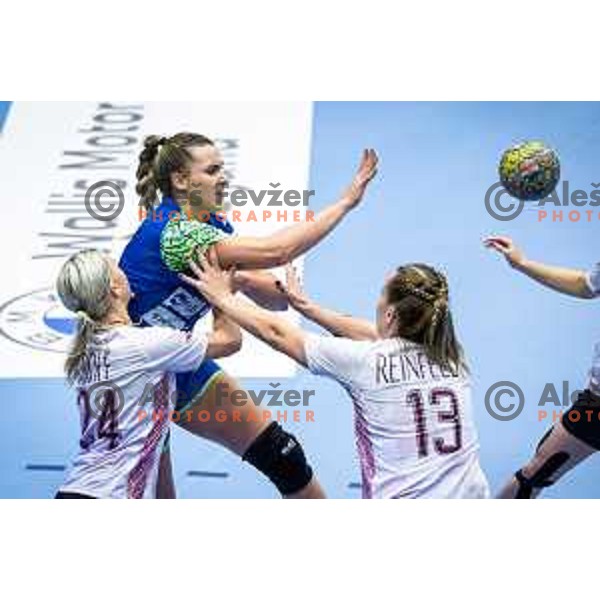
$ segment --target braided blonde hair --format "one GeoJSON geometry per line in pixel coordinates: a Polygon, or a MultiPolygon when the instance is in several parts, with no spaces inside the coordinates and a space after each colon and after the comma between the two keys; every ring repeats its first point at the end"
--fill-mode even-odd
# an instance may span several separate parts
{"type": "Polygon", "coordinates": [[[449,291],[446,276],[427,264],[415,263],[399,267],[386,286],[387,301],[392,307],[398,323],[398,336],[423,345],[426,353],[431,360],[455,372],[462,370],[468,371],[462,348],[457,339],[449,306],[449,291]]]}

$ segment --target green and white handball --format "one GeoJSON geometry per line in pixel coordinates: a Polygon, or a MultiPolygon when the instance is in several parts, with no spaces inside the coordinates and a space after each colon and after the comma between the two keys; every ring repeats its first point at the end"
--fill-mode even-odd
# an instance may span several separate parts
{"type": "Polygon", "coordinates": [[[189,270],[189,263],[195,256],[195,252],[198,248],[203,253],[217,242],[227,237],[224,233],[208,223],[184,219],[170,220],[163,230],[160,243],[161,257],[165,265],[174,272],[184,272],[189,270]]]}

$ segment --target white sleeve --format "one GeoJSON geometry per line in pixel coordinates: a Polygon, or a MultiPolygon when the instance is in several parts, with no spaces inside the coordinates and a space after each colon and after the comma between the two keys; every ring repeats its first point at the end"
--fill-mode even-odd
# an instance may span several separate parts
{"type": "Polygon", "coordinates": [[[147,369],[151,371],[161,371],[179,373],[193,371],[199,367],[205,356],[208,344],[208,335],[197,326],[190,332],[181,331],[167,327],[156,327],[143,328],[144,335],[141,341],[142,346],[147,358],[147,369]]]}
{"type": "Polygon", "coordinates": [[[366,341],[357,341],[344,338],[307,334],[305,341],[305,352],[308,368],[313,374],[329,376],[343,384],[355,387],[360,370],[363,365],[370,342],[366,341]]]}
{"type": "Polygon", "coordinates": [[[600,263],[597,263],[593,269],[587,274],[587,279],[588,285],[590,289],[596,296],[600,296],[600,263]]]}

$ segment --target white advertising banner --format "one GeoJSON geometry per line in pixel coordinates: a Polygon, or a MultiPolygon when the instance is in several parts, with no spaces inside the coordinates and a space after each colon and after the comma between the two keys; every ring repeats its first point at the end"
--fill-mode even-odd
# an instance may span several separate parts
{"type": "MultiPolygon", "coordinates": [[[[182,131],[201,133],[216,141],[224,156],[231,191],[236,189],[308,191],[312,114],[311,102],[255,103],[107,102],[47,102],[13,103],[0,140],[0,190],[4,212],[0,238],[1,261],[0,310],[0,378],[60,377],[74,327],[73,316],[61,306],[53,287],[60,266],[71,253],[87,248],[107,249],[116,259],[141,220],[135,189],[135,169],[145,135],[170,135],[182,131]],[[85,191],[98,181],[111,181],[124,190],[125,208],[113,220],[98,220],[89,214],[84,203],[85,191]]],[[[221,362],[236,377],[290,377],[296,372],[293,362],[246,334],[242,352],[221,362]]],[[[251,199],[245,207],[237,207],[236,232],[245,235],[266,235],[304,216],[306,208],[255,206],[251,199]]]]}

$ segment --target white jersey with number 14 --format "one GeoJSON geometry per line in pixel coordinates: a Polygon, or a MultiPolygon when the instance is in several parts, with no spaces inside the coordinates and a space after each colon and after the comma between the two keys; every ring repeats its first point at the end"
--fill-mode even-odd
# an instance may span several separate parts
{"type": "Polygon", "coordinates": [[[198,368],[204,357],[208,342],[206,334],[196,327],[188,333],[164,327],[139,328],[132,326],[125,326],[98,333],[89,346],[84,359],[87,363],[86,377],[77,382],[81,427],[80,449],[60,491],[77,493],[99,498],[154,498],[156,493],[160,454],[169,428],[170,414],[176,401],[175,373],[192,371],[198,368]]]}

